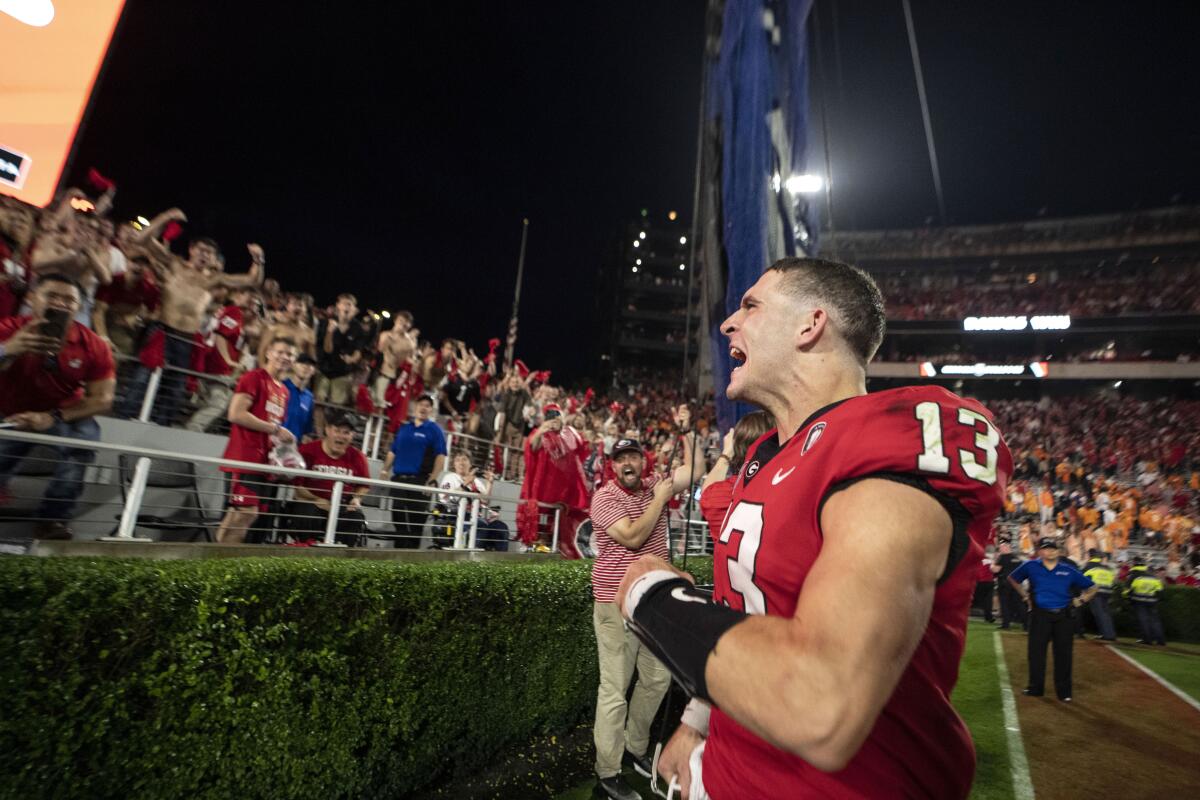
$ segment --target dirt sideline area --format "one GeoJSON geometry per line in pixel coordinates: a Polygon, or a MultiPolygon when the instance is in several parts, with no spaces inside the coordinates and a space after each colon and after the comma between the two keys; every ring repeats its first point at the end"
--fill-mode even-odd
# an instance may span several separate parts
{"type": "MultiPolygon", "coordinates": [[[[1073,800],[1098,793],[1129,799],[1195,796],[1200,783],[1200,713],[1098,641],[1077,641],[1074,650],[1073,702],[1066,705],[1053,697],[1053,656],[1048,657],[1047,696],[1036,698],[1021,695],[1027,676],[1027,640],[1023,633],[1006,632],[1002,638],[1036,797],[1040,800],[1073,800]]],[[[1170,651],[1195,662],[1193,669],[1200,670],[1200,657],[1186,647],[1170,651]]]]}

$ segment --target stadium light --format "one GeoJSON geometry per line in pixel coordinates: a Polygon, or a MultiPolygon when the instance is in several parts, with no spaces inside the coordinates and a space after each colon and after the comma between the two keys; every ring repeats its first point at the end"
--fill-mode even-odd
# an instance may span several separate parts
{"type": "Polygon", "coordinates": [[[680,245],[688,243],[687,242],[687,240],[686,236],[681,236],[679,240],[680,245]]]}
{"type": "Polygon", "coordinates": [[[679,265],[679,269],[682,271],[684,271],[686,269],[686,265],[682,263],[679,265]]]}
{"type": "Polygon", "coordinates": [[[389,310],[383,310],[380,315],[384,318],[389,318],[390,320],[391,315],[389,310]]]}
{"type": "Polygon", "coordinates": [[[635,248],[640,247],[640,241],[638,240],[633,240],[633,245],[635,248]]]}
{"type": "Polygon", "coordinates": [[[786,180],[785,185],[788,191],[793,195],[804,194],[813,194],[821,191],[824,187],[824,181],[819,175],[809,174],[802,174],[800,175],[792,175],[786,180]]]}
{"type": "Polygon", "coordinates": [[[642,263],[642,259],[638,258],[635,262],[639,267],[642,263]]]}
{"type": "Polygon", "coordinates": [[[673,210],[668,212],[668,218],[671,222],[672,221],[676,220],[677,216],[677,212],[673,210]]]}
{"type": "Polygon", "coordinates": [[[641,231],[638,238],[643,241],[646,237],[645,231],[641,231]]]}
{"type": "Polygon", "coordinates": [[[632,272],[635,273],[639,272],[638,271],[638,267],[637,266],[633,266],[632,268],[632,272]]]}

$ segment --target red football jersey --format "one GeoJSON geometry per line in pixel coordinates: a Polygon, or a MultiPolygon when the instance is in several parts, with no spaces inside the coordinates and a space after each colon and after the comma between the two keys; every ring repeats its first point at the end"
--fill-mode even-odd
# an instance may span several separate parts
{"type": "Polygon", "coordinates": [[[977,566],[1012,469],[1011,455],[986,408],[938,387],[917,385],[850,398],[817,411],[781,449],[773,431],[758,441],[748,454],[715,545],[714,599],[742,611],[792,617],[807,575],[822,549],[820,514],[824,499],[859,479],[875,477],[897,480],[926,490],[948,509],[955,526],[946,572],[936,590],[929,624],[908,666],[861,749],[843,770],[828,774],[767,743],[714,707],[703,762],[703,783],[714,800],[741,798],[910,797],[963,798],[970,792],[976,758],[969,732],[948,699],[957,679],[977,566]]]}
{"type": "MultiPolygon", "coordinates": [[[[252,398],[249,413],[262,420],[282,424],[289,400],[289,392],[285,385],[272,379],[265,369],[260,368],[243,374],[235,386],[235,394],[249,394],[252,398]]],[[[231,428],[230,436],[222,458],[255,463],[266,464],[271,447],[270,435],[234,424],[231,428]]],[[[221,468],[229,471],[234,468],[221,468]]]]}

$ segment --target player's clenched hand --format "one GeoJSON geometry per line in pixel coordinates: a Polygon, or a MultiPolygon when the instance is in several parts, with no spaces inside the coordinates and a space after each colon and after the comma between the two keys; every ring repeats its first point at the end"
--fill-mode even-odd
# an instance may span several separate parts
{"type": "Polygon", "coordinates": [[[624,616],[628,617],[625,608],[625,602],[632,584],[641,576],[656,570],[666,570],[677,574],[694,584],[694,578],[689,574],[678,570],[662,559],[656,556],[647,555],[640,558],[629,566],[619,586],[615,597],[615,601],[624,616]]]}
{"type": "Polygon", "coordinates": [[[660,776],[669,783],[673,777],[681,789],[680,799],[688,800],[691,786],[690,757],[695,748],[704,740],[700,733],[686,724],[680,724],[676,731],[664,748],[658,760],[657,769],[660,776]]]}

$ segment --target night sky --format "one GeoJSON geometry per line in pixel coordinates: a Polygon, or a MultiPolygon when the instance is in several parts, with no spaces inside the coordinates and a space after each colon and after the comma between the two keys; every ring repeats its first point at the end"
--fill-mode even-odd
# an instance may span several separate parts
{"type": "MultiPolygon", "coordinates": [[[[598,269],[613,261],[619,230],[644,207],[658,215],[675,208],[690,218],[704,2],[346,4],[130,0],[71,172],[77,182],[89,165],[119,181],[118,212],[129,217],[179,205],[192,217],[187,233],[215,235],[238,272],[246,265],[243,242],[260,241],[268,251],[268,269],[287,289],[312,291],[323,304],[347,289],[372,308],[410,308],[425,336],[461,336],[478,349],[503,332],[509,315],[522,216],[531,220],[518,356],[565,378],[585,374],[598,331],[593,292],[598,269]]],[[[1200,105],[1193,56],[1200,15],[1193,3],[915,2],[915,16],[950,222],[969,223],[1124,210],[1200,200],[1200,105]]],[[[838,228],[918,225],[937,213],[899,0],[818,2],[838,228]]]]}

